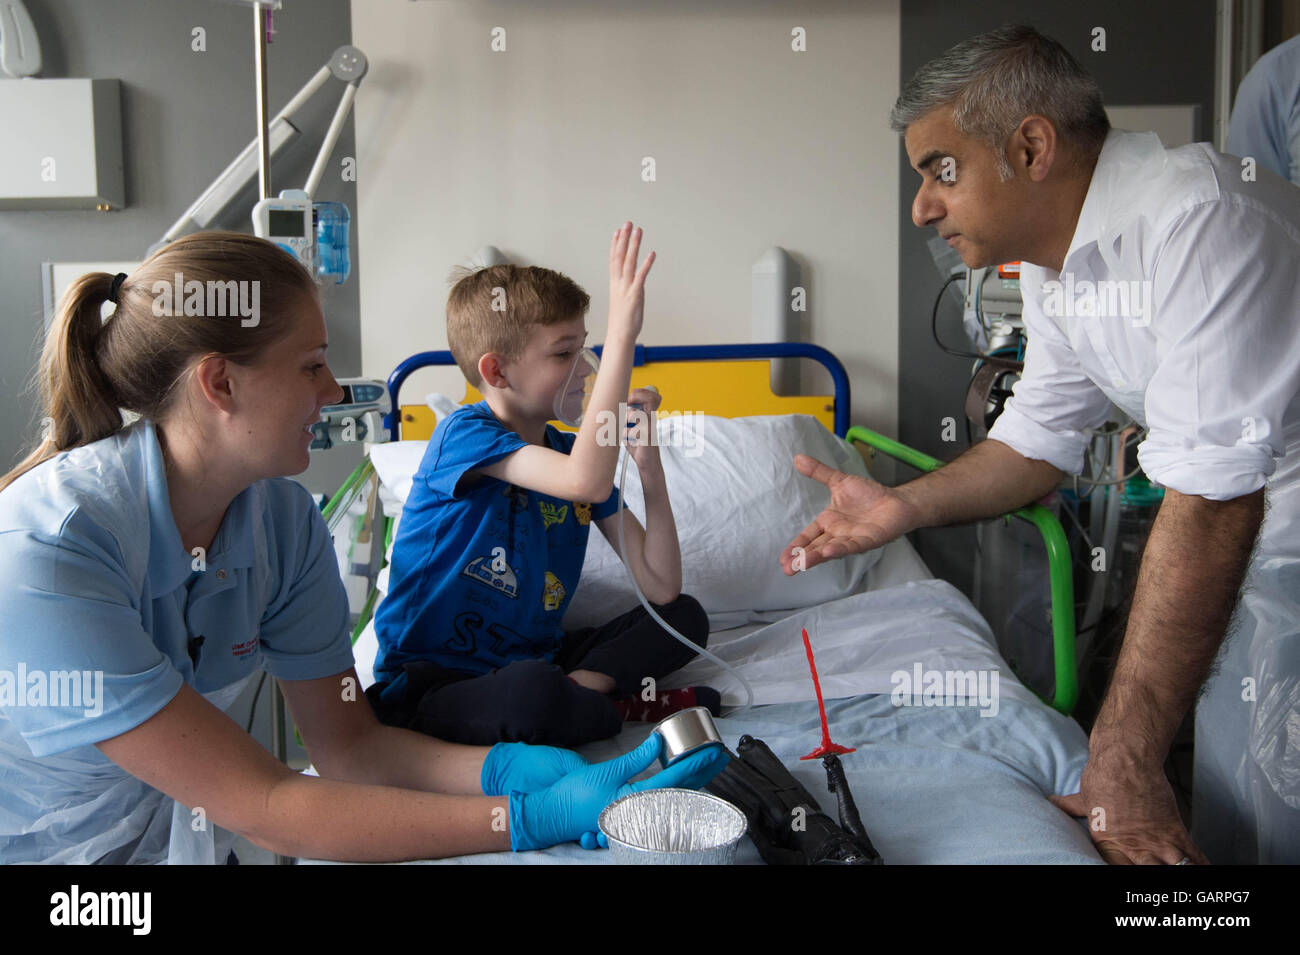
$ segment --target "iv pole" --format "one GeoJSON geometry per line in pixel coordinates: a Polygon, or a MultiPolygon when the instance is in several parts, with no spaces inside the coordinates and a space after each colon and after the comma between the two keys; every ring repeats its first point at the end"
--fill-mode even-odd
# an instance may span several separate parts
{"type": "Polygon", "coordinates": [[[345,83],[345,89],[314,164],[305,191],[312,197],[324,173],[325,165],[341,134],[360,82],[369,67],[363,52],[355,46],[345,45],[336,49],[325,64],[318,70],[274,117],[267,122],[266,66],[266,11],[280,8],[281,0],[226,0],[230,2],[248,3],[253,7],[256,31],[254,76],[256,87],[258,134],[213,181],[158,241],[148,248],[148,255],[184,234],[206,228],[253,177],[255,162],[258,181],[258,200],[270,197],[270,159],[300,132],[289,119],[333,76],[345,83]]]}

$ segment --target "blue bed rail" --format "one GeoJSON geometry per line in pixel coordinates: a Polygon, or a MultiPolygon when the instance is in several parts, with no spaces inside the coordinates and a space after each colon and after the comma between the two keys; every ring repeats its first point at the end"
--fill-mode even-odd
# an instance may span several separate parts
{"type": "MultiPolygon", "coordinates": [[[[848,431],[851,400],[850,382],[843,365],[835,355],[823,347],[805,343],[756,343],[740,344],[666,346],[635,345],[634,366],[639,367],[651,362],[750,359],[807,358],[817,361],[825,367],[831,376],[834,387],[834,433],[843,439],[848,431]]],[[[422,367],[455,365],[455,361],[449,350],[419,352],[402,361],[389,376],[387,383],[392,408],[383,421],[393,440],[399,440],[400,407],[399,395],[403,382],[416,370],[422,367]]],[[[592,348],[599,356],[602,352],[603,346],[597,345],[592,348]]]]}

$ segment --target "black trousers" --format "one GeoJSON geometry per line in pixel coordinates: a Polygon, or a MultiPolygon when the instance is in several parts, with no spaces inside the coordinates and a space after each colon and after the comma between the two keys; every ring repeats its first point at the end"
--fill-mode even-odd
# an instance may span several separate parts
{"type": "MultiPolygon", "coordinates": [[[[485,675],[453,670],[423,661],[404,664],[407,692],[395,706],[379,699],[387,683],[372,685],[365,693],[381,723],[413,729],[447,741],[479,745],[510,741],[570,747],[618,734],[623,720],[609,696],[575,684],[566,674],[575,670],[588,670],[609,675],[616,683],[616,695],[627,696],[641,692],[645,678],[658,680],[677,670],[698,655],[662,629],[640,606],[604,624],[567,633],[553,664],[538,660],[517,661],[485,675]]],[[[682,593],[671,605],[653,605],[657,613],[698,646],[707,645],[708,616],[695,598],[682,593]]]]}

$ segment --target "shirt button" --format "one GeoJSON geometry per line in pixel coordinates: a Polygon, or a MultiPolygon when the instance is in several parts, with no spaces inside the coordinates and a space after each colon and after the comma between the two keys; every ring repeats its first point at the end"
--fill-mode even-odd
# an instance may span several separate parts
{"type": "Polygon", "coordinates": [[[216,573],[216,577],[218,581],[223,581],[226,579],[227,573],[225,569],[218,569],[216,573]]]}
{"type": "Polygon", "coordinates": [[[1126,387],[1126,381],[1122,379],[1114,379],[1114,386],[1121,389],[1126,387]]]}

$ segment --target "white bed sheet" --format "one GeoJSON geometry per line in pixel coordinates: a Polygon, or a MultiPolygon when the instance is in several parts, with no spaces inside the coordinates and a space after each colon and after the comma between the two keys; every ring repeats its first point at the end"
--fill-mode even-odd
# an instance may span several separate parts
{"type": "MultiPolygon", "coordinates": [[[[832,738],[857,750],[840,758],[866,829],[886,864],[1101,864],[1084,824],[1053,807],[1046,795],[1075,793],[1087,754],[1086,739],[1077,724],[1036,700],[1007,699],[995,718],[984,719],[971,707],[894,707],[887,695],[867,695],[827,703],[832,738]]],[[[830,816],[836,816],[836,801],[828,791],[821,761],[801,761],[821,740],[816,704],[806,702],[767,705],[716,720],[720,735],[733,750],[742,732],[762,739],[830,816]]],[[[541,851],[484,853],[409,864],[541,865],[610,863],[609,853],[569,843],[541,851]]],[[[651,729],[650,723],[627,723],[619,736],[578,748],[592,762],[616,757],[637,747],[651,729]]],[[[736,864],[762,864],[753,842],[743,838],[738,848],[736,864]]]]}
{"type": "MultiPolygon", "coordinates": [[[[743,732],[762,738],[833,816],[834,806],[819,762],[799,762],[821,735],[800,630],[809,629],[835,741],[860,748],[843,762],[867,827],[887,863],[1099,863],[1085,828],[1048,804],[1045,795],[1075,792],[1087,754],[1087,738],[1076,722],[1048,708],[1014,676],[999,655],[987,624],[962,594],[931,575],[906,538],[891,543],[850,594],[800,611],[734,612],[710,615],[710,650],[741,669],[754,687],[756,709],[738,711],[744,696],[737,680],[701,658],[661,682],[661,688],[705,684],[721,690],[727,710],[718,722],[725,741],[733,747],[743,732]],[[900,672],[915,676],[918,666],[922,674],[955,671],[996,675],[996,708],[979,699],[958,699],[941,706],[925,705],[923,696],[893,700],[900,672]]],[[[569,845],[531,853],[491,853],[439,861],[466,864],[601,864],[609,855],[569,845]]],[[[578,749],[591,760],[610,758],[637,746],[651,727],[629,722],[619,736],[578,749]]],[[[362,686],[370,686],[377,643],[371,622],[353,647],[362,686]]],[[[760,863],[754,845],[745,839],[737,862],[760,863]]]]}
{"type": "MultiPolygon", "coordinates": [[[[911,544],[904,537],[884,546],[879,561],[869,570],[854,590],[854,595],[877,591],[914,581],[934,580],[911,544]]],[[[748,635],[789,614],[778,611],[759,613],[738,612],[710,615],[710,646],[715,648],[748,635]]],[[[374,683],[373,666],[379,648],[372,617],[354,644],[354,658],[359,681],[363,689],[374,683]]],[[[664,687],[693,685],[701,680],[695,678],[692,682],[665,682],[664,687]]],[[[712,678],[712,673],[699,674],[698,670],[689,668],[689,677],[712,678]]],[[[381,591],[386,591],[387,566],[379,573],[386,578],[381,583],[381,591]]],[[[742,693],[729,702],[736,704],[743,702],[742,693]]],[[[820,642],[813,648],[819,652],[820,642]]],[[[798,639],[798,629],[793,632],[798,639]]]]}
{"type": "MultiPolygon", "coordinates": [[[[887,864],[1101,864],[1084,825],[1055,809],[1045,796],[1076,792],[1087,757],[1087,738],[1077,723],[1041,702],[1016,679],[998,655],[988,627],[961,593],[931,576],[906,540],[892,543],[855,594],[772,621],[781,613],[753,614],[745,622],[712,632],[711,644],[719,655],[740,665],[755,684],[757,707],[745,710],[731,708],[716,722],[725,742],[734,748],[742,733],[762,738],[832,817],[836,809],[819,762],[798,759],[817,745],[821,730],[798,630],[807,625],[814,645],[833,739],[858,749],[842,761],[867,830],[887,864]],[[949,700],[942,706],[926,705],[924,697],[894,700],[892,674],[919,666],[924,670],[997,671],[998,693],[995,713],[977,699],[949,700]]],[[[480,854],[411,864],[609,864],[609,854],[568,844],[539,852],[480,854]]],[[[648,723],[627,723],[619,736],[578,748],[591,761],[611,758],[634,749],[651,729],[648,723]]],[[[739,698],[738,687],[705,661],[696,661],[662,684],[666,687],[706,682],[721,688],[729,700],[739,698]]],[[[737,864],[762,864],[756,849],[747,837],[738,848],[737,864]]],[[[359,662],[369,653],[359,642],[359,662]]]]}

